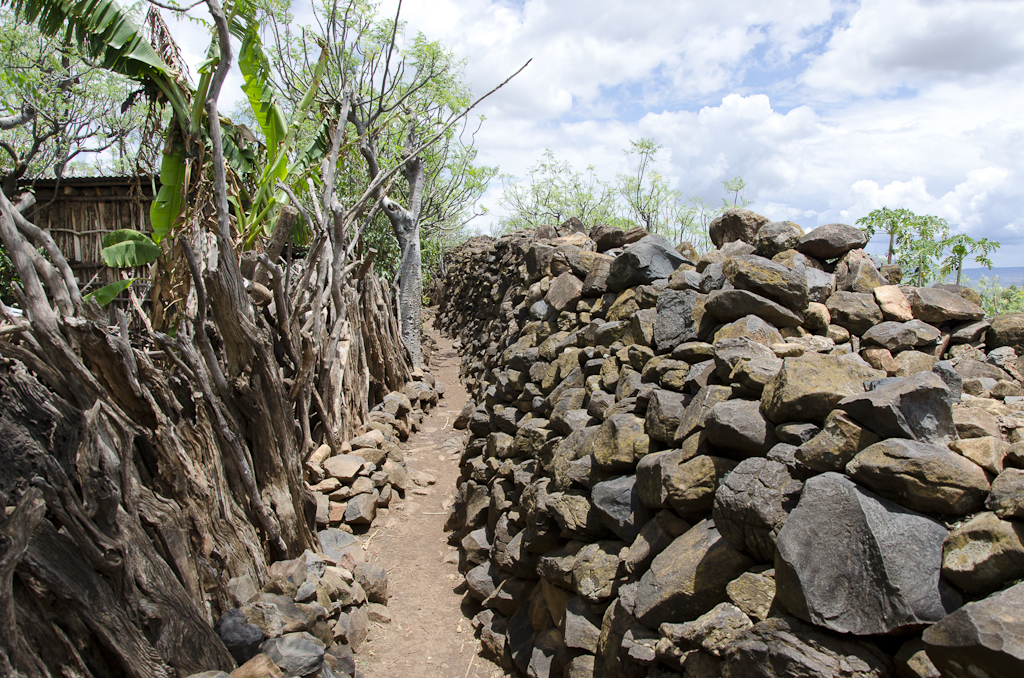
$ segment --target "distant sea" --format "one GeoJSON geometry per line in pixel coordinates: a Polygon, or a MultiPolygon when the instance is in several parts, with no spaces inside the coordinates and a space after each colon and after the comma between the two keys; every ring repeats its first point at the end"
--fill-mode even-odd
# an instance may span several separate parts
{"type": "MultiPolygon", "coordinates": [[[[1004,287],[1015,284],[1019,287],[1024,286],[1024,267],[993,267],[992,269],[980,268],[963,269],[962,276],[962,283],[971,286],[976,286],[983,276],[991,283],[997,278],[1000,285],[1004,287]]],[[[955,281],[955,274],[947,278],[947,282],[951,283],[955,281]]]]}

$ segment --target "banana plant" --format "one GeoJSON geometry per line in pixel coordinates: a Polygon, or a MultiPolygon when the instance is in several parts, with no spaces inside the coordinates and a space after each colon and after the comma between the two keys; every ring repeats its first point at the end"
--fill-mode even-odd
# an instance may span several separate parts
{"type": "MultiPolygon", "coordinates": [[[[120,229],[105,235],[102,242],[104,246],[100,253],[104,264],[116,269],[141,267],[153,262],[162,255],[162,249],[151,237],[143,233],[128,229],[120,229]]],[[[128,278],[111,283],[84,296],[86,300],[92,299],[101,307],[106,306],[138,279],[128,278]]]]}
{"type": "Polygon", "coordinates": [[[267,164],[259,179],[249,213],[239,217],[239,224],[245,223],[247,230],[247,247],[262,234],[272,233],[272,218],[276,206],[287,202],[287,194],[277,188],[279,182],[289,186],[295,185],[306,170],[326,154],[330,143],[330,130],[326,120],[306,148],[296,154],[295,149],[298,133],[315,99],[316,93],[327,66],[328,50],[323,46],[308,89],[292,114],[291,120],[287,121],[272,84],[270,63],[263,49],[257,22],[249,21],[244,26],[238,21],[234,25],[241,40],[238,61],[244,80],[243,88],[255,118],[266,141],[267,164]]]}

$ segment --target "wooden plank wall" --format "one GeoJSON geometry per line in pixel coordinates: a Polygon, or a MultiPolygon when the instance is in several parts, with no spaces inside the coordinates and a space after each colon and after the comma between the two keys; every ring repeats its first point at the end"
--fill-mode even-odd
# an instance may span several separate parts
{"type": "MultiPolygon", "coordinates": [[[[151,234],[152,230],[149,213],[152,196],[152,188],[148,177],[141,177],[138,182],[129,178],[69,179],[57,186],[57,195],[54,199],[54,181],[36,182],[36,205],[30,217],[35,224],[48,230],[76,273],[84,293],[119,279],[120,272],[104,266],[100,255],[103,237],[112,230],[131,229],[151,234]]],[[[129,276],[145,278],[149,275],[148,268],[129,271],[129,276]]]]}

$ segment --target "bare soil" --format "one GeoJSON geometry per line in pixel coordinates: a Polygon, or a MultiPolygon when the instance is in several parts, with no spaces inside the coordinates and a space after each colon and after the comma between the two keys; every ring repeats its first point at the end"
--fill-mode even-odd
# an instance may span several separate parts
{"type": "Polygon", "coordinates": [[[424,421],[422,427],[402,446],[411,479],[420,471],[434,477],[437,482],[408,490],[403,501],[393,503],[383,530],[372,529],[367,535],[366,560],[383,564],[389,572],[389,624],[372,623],[366,642],[356,656],[357,666],[368,678],[499,678],[506,673],[480,655],[480,642],[475,638],[471,620],[481,607],[466,592],[464,578],[458,571],[458,553],[443,528],[448,510],[454,501],[459,470],[459,459],[467,432],[454,430],[453,423],[469,398],[459,379],[459,357],[450,340],[441,336],[430,326],[428,331],[437,343],[431,362],[431,373],[446,389],[444,397],[424,421]]]}

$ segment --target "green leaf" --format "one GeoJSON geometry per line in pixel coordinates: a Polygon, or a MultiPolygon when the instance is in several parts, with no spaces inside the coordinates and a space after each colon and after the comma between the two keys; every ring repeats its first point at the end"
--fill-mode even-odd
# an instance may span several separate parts
{"type": "Polygon", "coordinates": [[[84,296],[84,298],[87,302],[94,299],[100,307],[104,307],[114,300],[117,296],[128,288],[137,279],[133,279],[122,280],[109,284],[84,296]]]}
{"type": "Polygon", "coordinates": [[[182,211],[186,176],[186,168],[180,153],[176,151],[169,154],[165,154],[162,159],[160,175],[161,186],[151,206],[151,220],[153,228],[153,239],[157,244],[170,232],[182,211]]]}
{"type": "MultiPolygon", "coordinates": [[[[273,167],[280,151],[279,145],[285,138],[288,131],[283,112],[277,102],[277,98],[271,84],[271,71],[269,61],[263,51],[256,24],[252,23],[246,32],[239,51],[238,63],[244,79],[243,90],[247,97],[255,117],[266,140],[269,166],[273,167]]],[[[277,171],[276,179],[284,179],[286,167],[283,163],[277,171]]]]}
{"type": "Polygon", "coordinates": [[[91,56],[100,60],[101,67],[134,79],[155,84],[169,101],[180,121],[186,123],[188,119],[188,100],[190,96],[187,85],[176,79],[167,65],[152,47],[140,28],[129,19],[127,13],[111,0],[0,0],[0,7],[11,7],[28,22],[36,24],[41,32],[53,38],[61,34],[83,46],[91,56]]]}
{"type": "Polygon", "coordinates": [[[136,231],[120,230],[111,233],[104,238],[104,247],[100,253],[105,265],[115,268],[134,268],[148,264],[157,259],[162,253],[160,246],[147,236],[136,231]]]}

